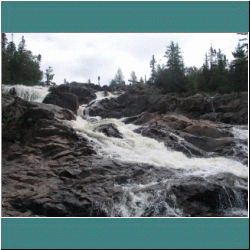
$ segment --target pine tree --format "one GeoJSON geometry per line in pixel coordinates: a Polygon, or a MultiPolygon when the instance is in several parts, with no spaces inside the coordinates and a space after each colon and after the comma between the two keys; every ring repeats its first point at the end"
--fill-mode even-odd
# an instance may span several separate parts
{"type": "Polygon", "coordinates": [[[233,56],[234,56],[234,60],[231,62],[230,69],[233,80],[233,87],[235,91],[247,91],[248,89],[248,54],[245,45],[241,45],[239,42],[235,52],[232,52],[233,56]]]}
{"type": "Polygon", "coordinates": [[[154,55],[153,55],[151,60],[150,62],[151,74],[150,83],[155,84],[156,72],[155,66],[157,61],[156,60],[154,55]]]}
{"type": "Polygon", "coordinates": [[[26,49],[25,38],[23,36],[17,48],[14,42],[12,41],[7,44],[7,39],[5,34],[2,34],[2,45],[3,71],[2,76],[3,83],[8,84],[22,84],[29,85],[38,84],[42,77],[42,72],[39,64],[41,59],[41,55],[37,57],[32,55],[32,52],[26,49]]]}
{"type": "Polygon", "coordinates": [[[178,43],[176,43],[176,44],[172,41],[169,46],[168,46],[164,56],[165,57],[167,58],[166,69],[164,70],[165,80],[164,88],[165,92],[182,92],[186,90],[186,83],[184,71],[184,64],[183,60],[178,43]]]}
{"type": "Polygon", "coordinates": [[[131,74],[131,80],[128,80],[133,83],[131,84],[133,84],[137,83],[138,79],[137,81],[137,77],[134,71],[132,71],[131,74]]]}
{"type": "Polygon", "coordinates": [[[125,83],[123,74],[121,68],[118,68],[118,70],[114,80],[115,80],[116,84],[120,85],[124,85],[125,83]]]}

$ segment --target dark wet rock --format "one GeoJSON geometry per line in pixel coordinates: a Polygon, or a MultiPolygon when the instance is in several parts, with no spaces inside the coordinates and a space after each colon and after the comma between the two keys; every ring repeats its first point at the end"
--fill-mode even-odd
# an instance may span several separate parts
{"type": "Polygon", "coordinates": [[[98,85],[94,88],[92,87],[96,85],[89,85],[85,84],[85,85],[80,83],[74,82],[73,82],[69,84],[69,92],[74,94],[78,96],[79,102],[80,105],[89,103],[90,101],[95,99],[96,97],[95,91],[97,90],[98,86],[98,85]]]}
{"type": "Polygon", "coordinates": [[[94,130],[100,132],[101,132],[108,136],[109,137],[123,138],[122,134],[119,131],[115,125],[111,123],[107,123],[109,124],[104,124],[99,126],[94,130]]]}
{"type": "Polygon", "coordinates": [[[79,107],[79,103],[78,98],[75,94],[69,93],[63,93],[59,94],[55,93],[49,93],[45,98],[43,101],[43,103],[48,104],[52,104],[65,108],[72,110],[75,114],[76,113],[79,107]]]}
{"type": "Polygon", "coordinates": [[[11,95],[16,96],[17,92],[16,94],[16,90],[15,87],[11,87],[13,88],[10,88],[8,93],[11,95]]]}
{"type": "Polygon", "coordinates": [[[104,99],[99,102],[98,105],[90,106],[89,107],[89,115],[92,116],[97,116],[113,118],[121,118],[123,117],[123,113],[122,111],[124,108],[124,106],[120,104],[116,101],[116,98],[111,98],[109,99],[104,99]]]}
{"type": "Polygon", "coordinates": [[[66,94],[73,94],[77,96],[78,98],[79,105],[85,104],[89,104],[88,103],[96,98],[96,96],[95,92],[101,90],[101,87],[97,85],[91,84],[86,84],[82,83],[72,82],[73,83],[62,84],[58,86],[54,87],[53,86],[50,90],[51,94],[53,94],[56,96],[63,96],[66,94]]]}
{"type": "Polygon", "coordinates": [[[212,97],[199,95],[189,96],[182,96],[175,94],[169,94],[163,95],[159,93],[154,89],[130,89],[128,88],[126,92],[117,98],[113,99],[103,100],[98,107],[93,107],[90,111],[90,115],[97,115],[106,118],[111,118],[131,117],[136,116],[144,112],[164,114],[175,113],[184,115],[192,119],[204,119],[232,124],[248,124],[248,93],[230,94],[223,94],[212,97]]]}
{"type": "Polygon", "coordinates": [[[246,197],[247,191],[247,185],[245,181],[244,187],[240,188],[234,185],[238,178],[232,175],[228,174],[224,174],[220,176],[211,176],[207,179],[202,177],[190,177],[183,179],[178,183],[178,181],[173,185],[171,187],[169,191],[175,195],[176,199],[176,205],[182,208],[184,214],[190,216],[223,216],[223,209],[230,207],[247,208],[248,202],[246,197]],[[236,192],[237,188],[239,190],[236,192]]]}
{"type": "MultiPolygon", "coordinates": [[[[134,124],[143,125],[134,131],[141,134],[141,135],[150,137],[162,142],[164,142],[165,146],[171,149],[182,152],[189,157],[196,156],[202,157],[221,156],[236,156],[236,147],[240,140],[234,138],[230,130],[231,126],[220,124],[205,120],[190,119],[182,115],[172,114],[162,115],[155,113],[149,113],[145,112],[140,115],[125,119],[125,123],[133,121],[134,124]]],[[[247,154],[239,155],[235,157],[243,162],[247,158],[247,154]]]]}
{"type": "MultiPolygon", "coordinates": [[[[247,179],[228,174],[219,174],[215,176],[199,177],[191,176],[183,169],[173,169],[167,166],[157,167],[147,164],[123,162],[99,155],[95,151],[93,145],[84,136],[77,133],[68,125],[68,121],[75,119],[74,113],[68,109],[49,104],[30,103],[9,95],[3,95],[2,102],[2,216],[12,217],[91,217],[124,216],[123,209],[127,209],[128,215],[153,217],[166,216],[228,216],[231,208],[247,209],[248,203],[248,183],[247,179]]],[[[213,122],[209,124],[213,130],[202,130],[204,125],[208,122],[193,120],[183,116],[154,114],[144,114],[133,119],[142,125],[140,132],[159,140],[163,140],[168,146],[173,145],[173,149],[177,148],[178,144],[185,148],[198,155],[198,150],[206,152],[208,145],[213,149],[215,143],[218,151],[223,148],[230,148],[234,138],[227,134],[224,125],[214,126],[213,122]],[[185,144],[179,143],[186,135],[185,144]],[[200,126],[197,133],[195,125],[200,126]],[[200,149],[204,143],[204,150],[200,149]],[[205,141],[199,140],[202,137],[205,141]]],[[[113,131],[113,123],[108,128],[112,127],[111,133],[118,131],[113,131]]]]}
{"type": "Polygon", "coordinates": [[[8,95],[2,95],[2,130],[3,134],[2,139],[2,164],[3,216],[32,216],[36,215],[43,216],[57,216],[65,214],[71,216],[71,213],[67,209],[63,212],[59,209],[63,204],[53,199],[52,193],[58,193],[59,186],[66,182],[76,178],[81,172],[81,166],[90,165],[88,157],[96,153],[92,147],[84,137],[79,137],[73,129],[63,121],[75,119],[75,115],[70,110],[61,108],[57,106],[49,104],[29,103],[17,97],[13,97],[8,95]],[[52,204],[56,205],[52,210],[52,204]],[[43,201],[44,205],[39,204],[43,201]],[[49,203],[50,199],[53,202],[49,203]]]}

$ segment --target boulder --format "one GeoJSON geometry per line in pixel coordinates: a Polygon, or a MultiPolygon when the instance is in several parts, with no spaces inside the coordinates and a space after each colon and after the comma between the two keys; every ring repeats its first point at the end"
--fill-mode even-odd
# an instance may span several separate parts
{"type": "Polygon", "coordinates": [[[189,177],[182,179],[178,183],[178,179],[169,189],[168,192],[173,193],[176,197],[175,201],[177,206],[182,208],[184,215],[189,216],[208,216],[218,217],[223,216],[224,211],[222,210],[228,207],[247,207],[247,201],[246,197],[247,195],[246,182],[244,187],[242,188],[237,197],[236,192],[237,188],[232,182],[237,182],[237,177],[229,174],[224,174],[220,176],[211,176],[207,179],[200,177],[189,177]],[[239,201],[241,202],[244,204],[239,204],[239,201]]]}
{"type": "Polygon", "coordinates": [[[111,123],[107,124],[106,124],[98,126],[95,130],[95,131],[104,133],[106,135],[109,137],[123,138],[122,134],[119,131],[115,125],[111,123]]]}
{"type": "Polygon", "coordinates": [[[55,92],[53,93],[49,93],[45,98],[43,101],[43,103],[48,104],[52,104],[65,108],[72,110],[76,114],[79,107],[79,103],[78,98],[75,94],[69,93],[60,92],[60,94],[59,94],[55,92]]]}
{"type": "Polygon", "coordinates": [[[84,104],[88,104],[88,103],[96,98],[95,90],[93,89],[93,85],[82,84],[80,83],[73,82],[69,84],[69,92],[74,94],[78,96],[79,103],[80,105],[84,104]]]}
{"type": "Polygon", "coordinates": [[[50,93],[54,95],[55,96],[64,96],[67,94],[73,94],[77,96],[78,98],[79,105],[85,104],[89,104],[88,103],[96,98],[96,94],[95,93],[97,90],[98,92],[101,87],[97,85],[91,84],[87,84],[81,83],[73,82],[71,83],[63,84],[53,87],[50,88],[50,93]]]}

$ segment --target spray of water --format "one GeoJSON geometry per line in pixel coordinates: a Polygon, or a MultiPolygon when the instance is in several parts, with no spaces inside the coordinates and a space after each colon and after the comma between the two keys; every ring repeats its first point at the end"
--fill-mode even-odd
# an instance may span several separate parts
{"type": "Polygon", "coordinates": [[[27,101],[32,102],[39,102],[41,103],[49,92],[48,87],[36,86],[15,85],[14,85],[2,85],[2,93],[9,93],[11,89],[15,88],[15,92],[17,96],[27,101]]]}
{"type": "Polygon", "coordinates": [[[186,174],[206,176],[222,173],[231,173],[239,177],[246,178],[248,177],[248,168],[244,165],[237,161],[223,157],[197,158],[189,158],[182,153],[183,152],[172,151],[164,146],[164,143],[161,143],[151,138],[145,137],[133,131],[137,126],[130,124],[124,124],[122,120],[114,119],[95,119],[91,122],[78,116],[76,120],[67,122],[76,130],[91,141],[93,141],[99,154],[104,155],[113,159],[117,159],[125,162],[136,163],[145,163],[160,167],[172,168],[185,170],[186,174]],[[107,135],[97,131],[96,128],[106,123],[111,123],[115,125],[123,136],[123,139],[105,136],[107,135]]]}

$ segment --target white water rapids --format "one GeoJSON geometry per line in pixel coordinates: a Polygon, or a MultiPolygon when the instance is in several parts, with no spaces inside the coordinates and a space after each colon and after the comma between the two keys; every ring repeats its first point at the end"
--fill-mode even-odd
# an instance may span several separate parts
{"type": "Polygon", "coordinates": [[[42,102],[46,96],[49,92],[49,88],[48,87],[36,86],[15,85],[2,85],[2,93],[8,93],[11,89],[15,89],[16,95],[21,98],[27,101],[31,102],[33,101],[38,102],[42,102]]]}
{"type": "MultiPolygon", "coordinates": [[[[248,179],[248,167],[238,161],[224,157],[219,157],[201,158],[195,157],[189,158],[181,152],[174,151],[169,149],[162,143],[134,132],[139,126],[131,124],[126,124],[120,119],[103,119],[100,117],[89,117],[88,112],[88,107],[92,105],[97,105],[100,100],[107,98],[114,98],[118,96],[110,93],[105,97],[103,92],[96,92],[97,98],[88,105],[82,105],[79,109],[76,120],[68,121],[64,121],[69,125],[95,145],[95,150],[101,155],[124,162],[135,163],[144,163],[153,165],[157,167],[161,167],[173,169],[180,169],[183,175],[192,176],[200,176],[205,177],[222,173],[230,173],[241,178],[248,179]],[[98,126],[111,123],[114,124],[124,138],[109,137],[102,133],[95,130],[98,126]]],[[[114,209],[119,211],[124,217],[134,216],[139,217],[150,202],[150,194],[146,192],[133,191],[145,188],[145,185],[128,184],[122,187],[124,190],[124,202],[119,204],[114,204],[114,209]],[[129,199],[131,204],[127,205],[129,199]]],[[[41,102],[48,92],[48,88],[42,87],[33,87],[15,86],[18,97],[31,101],[41,102]]],[[[248,128],[245,126],[232,126],[232,132],[235,138],[242,140],[248,141],[248,128]]],[[[169,206],[168,213],[178,216],[178,210],[172,211],[169,206]]],[[[247,153],[248,149],[247,144],[240,144],[239,146],[244,148],[247,153]]],[[[6,86],[1,90],[7,93],[11,86],[6,86]]],[[[241,215],[246,216],[247,211],[242,211],[241,215]]],[[[158,183],[150,183],[146,185],[154,185],[158,183]]],[[[169,205],[165,203],[165,208],[169,205]]]]}
{"type": "MultiPolygon", "coordinates": [[[[150,138],[143,136],[133,131],[140,127],[132,124],[126,124],[122,122],[122,119],[102,119],[99,117],[91,117],[86,116],[84,120],[81,116],[77,116],[77,120],[67,121],[74,129],[81,133],[96,145],[96,149],[99,154],[108,156],[113,159],[118,159],[125,162],[136,163],[145,163],[154,165],[160,167],[173,168],[186,170],[185,173],[189,175],[194,175],[207,176],[222,173],[230,173],[243,178],[248,178],[248,168],[241,163],[237,161],[223,157],[199,158],[189,158],[181,152],[173,151],[165,147],[163,141],[162,143],[150,138]],[[98,126],[110,123],[114,124],[123,136],[123,139],[113,137],[109,137],[102,133],[95,130],[98,126]]],[[[239,128],[239,126],[235,128],[235,131],[234,135],[240,139],[248,139],[248,130],[239,128]]],[[[100,93],[98,93],[96,101],[94,105],[97,105],[98,101],[106,98],[100,93]]],[[[85,109],[85,105],[79,109],[85,109]]],[[[80,113],[84,113],[82,110],[80,113]]]]}

